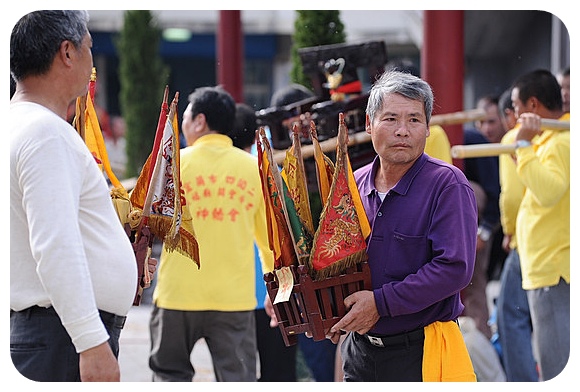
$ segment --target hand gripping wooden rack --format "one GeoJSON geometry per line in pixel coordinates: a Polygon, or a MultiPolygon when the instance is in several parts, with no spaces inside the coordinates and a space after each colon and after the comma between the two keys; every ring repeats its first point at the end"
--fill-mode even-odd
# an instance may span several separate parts
{"type": "MultiPolygon", "coordinates": [[[[313,340],[318,341],[326,339],[326,332],[348,312],[344,304],[344,298],[357,291],[364,290],[372,290],[370,270],[367,262],[361,262],[347,269],[343,274],[316,281],[312,280],[308,273],[307,267],[303,265],[290,267],[294,278],[294,286],[289,300],[273,305],[280,329],[286,346],[296,345],[298,334],[307,333],[312,336],[313,340]]],[[[273,304],[278,290],[278,284],[274,273],[266,273],[264,278],[269,296],[273,304]]]]}

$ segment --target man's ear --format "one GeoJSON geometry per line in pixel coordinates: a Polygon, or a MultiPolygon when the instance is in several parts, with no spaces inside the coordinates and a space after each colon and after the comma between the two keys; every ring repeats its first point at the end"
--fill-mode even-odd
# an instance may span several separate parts
{"type": "Polygon", "coordinates": [[[531,96],[528,101],[530,110],[534,113],[537,113],[537,111],[539,107],[539,103],[538,99],[534,96],[531,96]]]}
{"type": "Polygon", "coordinates": [[[205,114],[201,113],[199,113],[194,117],[192,122],[191,123],[191,133],[192,133],[198,137],[199,137],[210,131],[209,127],[207,123],[205,114]]]}
{"type": "Polygon", "coordinates": [[[66,40],[61,43],[59,50],[59,55],[62,62],[68,65],[69,65],[72,60],[71,57],[71,53],[74,49],[75,50],[73,45],[67,40],[66,40]]]}
{"type": "Polygon", "coordinates": [[[201,113],[198,113],[193,120],[194,122],[195,131],[200,132],[204,130],[207,125],[205,114],[201,113]]]}

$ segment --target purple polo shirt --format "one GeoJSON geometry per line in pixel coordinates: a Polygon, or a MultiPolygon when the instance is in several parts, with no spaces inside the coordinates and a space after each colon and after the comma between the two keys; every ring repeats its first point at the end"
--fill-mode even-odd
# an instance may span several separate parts
{"type": "Polygon", "coordinates": [[[409,331],[425,326],[435,321],[450,321],[460,316],[464,308],[460,298],[460,291],[470,283],[473,273],[476,251],[477,211],[474,193],[463,172],[456,167],[423,154],[381,202],[373,181],[379,164],[378,158],[354,173],[357,184],[372,230],[367,243],[367,250],[375,300],[380,318],[369,333],[391,335],[409,331]]]}

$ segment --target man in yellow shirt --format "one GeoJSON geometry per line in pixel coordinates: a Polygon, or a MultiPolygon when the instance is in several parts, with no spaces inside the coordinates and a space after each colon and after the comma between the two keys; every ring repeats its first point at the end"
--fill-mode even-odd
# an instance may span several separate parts
{"type": "Polygon", "coordinates": [[[432,157],[440,159],[448,163],[452,164],[451,148],[449,140],[445,131],[441,126],[437,125],[431,125],[429,128],[430,133],[426,140],[425,152],[432,157]]]}
{"type": "Polygon", "coordinates": [[[563,111],[569,113],[570,111],[570,67],[568,66],[563,69],[556,75],[561,88],[561,91],[563,103],[563,108],[562,106],[563,111]]]}
{"type": "MultiPolygon", "coordinates": [[[[516,382],[529,382],[538,381],[537,366],[532,347],[532,325],[526,291],[522,287],[522,279],[519,254],[517,248],[515,230],[517,213],[525,191],[525,186],[518,177],[516,170],[515,156],[510,154],[499,154],[499,174],[501,189],[499,199],[501,226],[504,234],[502,247],[508,253],[500,275],[500,291],[496,300],[497,312],[497,324],[502,356],[502,362],[507,381],[516,382]]],[[[501,144],[514,144],[519,128],[511,100],[511,87],[502,94],[499,102],[502,118],[508,131],[501,140],[501,144]]]]}
{"type": "Polygon", "coordinates": [[[254,310],[256,308],[254,238],[259,248],[264,273],[272,271],[274,262],[273,255],[269,248],[264,204],[257,158],[234,146],[231,138],[227,136],[234,124],[236,108],[231,95],[219,87],[203,87],[195,90],[189,97],[189,103],[183,116],[182,129],[188,145],[181,153],[181,178],[192,216],[200,253],[200,269],[180,253],[163,250],[153,298],[154,306],[150,323],[151,339],[150,367],[153,372],[153,381],[192,381],[195,372],[190,360],[191,353],[196,342],[204,337],[210,351],[217,381],[256,381],[256,355],[257,349],[254,310]]]}
{"type": "Polygon", "coordinates": [[[565,367],[569,357],[570,342],[570,131],[541,130],[541,119],[569,119],[569,114],[565,116],[562,107],[562,98],[557,78],[550,71],[538,70],[519,77],[513,85],[511,97],[520,125],[516,138],[516,169],[518,177],[526,188],[516,219],[516,233],[522,273],[522,287],[527,291],[541,380],[545,381],[556,377],[565,367]]]}

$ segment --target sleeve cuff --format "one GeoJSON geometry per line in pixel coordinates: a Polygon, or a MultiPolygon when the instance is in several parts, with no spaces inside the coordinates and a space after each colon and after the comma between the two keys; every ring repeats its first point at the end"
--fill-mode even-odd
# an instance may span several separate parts
{"type": "Polygon", "coordinates": [[[105,327],[97,311],[88,318],[72,323],[65,325],[66,330],[71,337],[72,342],[78,354],[79,353],[103,343],[109,340],[109,336],[105,327]]]}

